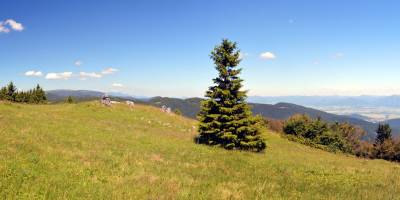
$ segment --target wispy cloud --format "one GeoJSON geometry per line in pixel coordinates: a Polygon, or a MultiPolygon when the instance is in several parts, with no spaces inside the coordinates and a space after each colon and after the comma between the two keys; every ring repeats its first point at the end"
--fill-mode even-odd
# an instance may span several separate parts
{"type": "Polygon", "coordinates": [[[276,58],[275,54],[274,54],[271,52],[264,52],[260,54],[260,58],[266,60],[271,60],[276,58]]]}
{"type": "Polygon", "coordinates": [[[124,85],[120,83],[114,83],[113,82],[112,87],[120,88],[124,87],[124,85]]]}
{"type": "Polygon", "coordinates": [[[118,69],[112,68],[109,68],[105,69],[100,73],[106,75],[116,73],[114,72],[118,72],[118,69]]]}
{"type": "Polygon", "coordinates": [[[74,63],[75,66],[80,67],[82,65],[82,61],[80,60],[76,60],[74,63]]]}
{"type": "MultiPolygon", "coordinates": [[[[104,77],[104,76],[112,74],[118,71],[117,69],[113,68],[107,68],[100,72],[79,72],[79,74],[75,74],[72,72],[64,72],[56,73],[52,72],[46,74],[45,79],[52,80],[68,80],[76,77],[80,79],[80,80],[95,79],[99,79],[104,77]]],[[[43,72],[38,71],[30,70],[32,71],[28,71],[24,74],[27,76],[43,76],[43,72]]],[[[118,84],[114,86],[117,87],[122,87],[122,83],[120,86],[118,84]]]]}
{"type": "Polygon", "coordinates": [[[71,78],[72,76],[72,72],[63,72],[61,73],[47,73],[46,77],[45,78],[49,80],[67,80],[71,78]]]}
{"type": "Polygon", "coordinates": [[[344,53],[340,52],[338,52],[334,54],[333,53],[332,58],[337,59],[343,58],[344,57],[344,53]]]}
{"type": "Polygon", "coordinates": [[[117,69],[113,68],[108,68],[98,73],[96,72],[80,72],[79,75],[80,79],[83,80],[87,80],[89,78],[102,78],[103,76],[110,75],[118,71],[117,69]]]}
{"type": "Polygon", "coordinates": [[[43,75],[44,74],[40,71],[36,71],[33,70],[25,72],[25,76],[32,76],[39,77],[43,75]]]}
{"type": "Polygon", "coordinates": [[[12,31],[20,31],[24,30],[24,28],[22,24],[15,21],[16,20],[10,19],[8,19],[4,21],[0,21],[0,33],[8,33],[12,31]]]}
{"type": "Polygon", "coordinates": [[[8,28],[4,26],[4,23],[0,21],[0,33],[6,33],[10,32],[10,28],[9,30],[8,28]]]}
{"type": "Polygon", "coordinates": [[[102,78],[103,75],[98,73],[93,72],[87,73],[89,72],[80,72],[80,74],[79,75],[81,80],[86,80],[88,78],[102,78]]]}

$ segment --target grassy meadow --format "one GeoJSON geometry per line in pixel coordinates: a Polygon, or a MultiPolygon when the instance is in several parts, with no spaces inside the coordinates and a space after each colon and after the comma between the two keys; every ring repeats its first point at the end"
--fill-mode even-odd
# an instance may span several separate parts
{"type": "Polygon", "coordinates": [[[232,151],[194,144],[193,138],[196,134],[196,121],[165,113],[154,107],[138,105],[131,110],[124,104],[106,108],[95,101],[77,104],[31,105],[0,103],[0,199],[375,199],[400,199],[400,165],[381,160],[367,160],[341,154],[333,154],[291,142],[267,130],[263,133],[267,139],[267,150],[263,153],[255,153],[232,151]]]}

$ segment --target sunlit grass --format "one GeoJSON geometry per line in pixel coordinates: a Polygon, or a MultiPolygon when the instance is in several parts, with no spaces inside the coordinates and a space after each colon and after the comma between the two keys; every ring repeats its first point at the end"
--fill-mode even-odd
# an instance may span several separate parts
{"type": "Polygon", "coordinates": [[[268,147],[265,153],[261,154],[226,150],[194,144],[196,121],[160,112],[157,108],[137,105],[132,111],[125,105],[120,105],[109,108],[94,102],[89,103],[52,105],[21,105],[0,103],[0,199],[168,199],[349,199],[395,199],[400,197],[400,165],[380,160],[366,160],[340,154],[333,154],[288,141],[275,134],[265,131],[268,147]]]}

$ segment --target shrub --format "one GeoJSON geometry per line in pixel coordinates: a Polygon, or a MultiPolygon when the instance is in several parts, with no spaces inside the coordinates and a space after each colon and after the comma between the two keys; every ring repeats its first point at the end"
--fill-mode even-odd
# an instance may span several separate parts
{"type": "Polygon", "coordinates": [[[264,120],[267,127],[271,130],[278,133],[282,133],[283,132],[284,122],[283,120],[279,120],[270,118],[268,118],[264,120]]]}
{"type": "Polygon", "coordinates": [[[372,158],[370,159],[374,158],[374,146],[370,142],[364,141],[360,141],[360,145],[355,148],[353,148],[353,151],[354,155],[359,156],[357,157],[372,158]]]}
{"type": "MultiPolygon", "coordinates": [[[[291,135],[297,137],[301,143],[320,148],[330,151],[337,152],[335,151],[348,152],[352,152],[351,146],[342,132],[340,128],[334,128],[327,123],[323,121],[319,118],[315,119],[312,119],[306,115],[294,115],[287,120],[284,125],[283,130],[285,134],[291,135]]],[[[336,126],[340,127],[340,123],[336,126]]]]}
{"type": "Polygon", "coordinates": [[[318,135],[316,139],[316,142],[319,144],[324,145],[328,147],[330,151],[339,151],[343,152],[350,153],[351,151],[350,145],[348,144],[344,137],[341,136],[340,133],[330,130],[329,131],[325,131],[318,135]]]}
{"type": "Polygon", "coordinates": [[[395,145],[394,149],[395,147],[395,151],[394,160],[400,162],[400,139],[396,140],[394,144],[395,145]]]}
{"type": "Polygon", "coordinates": [[[66,102],[70,104],[74,103],[74,99],[70,96],[68,96],[68,99],[67,97],[66,102]]]}
{"type": "Polygon", "coordinates": [[[176,108],[176,110],[175,108],[173,112],[177,115],[182,116],[183,115],[181,111],[180,110],[176,108]]]}
{"type": "Polygon", "coordinates": [[[391,160],[395,160],[396,156],[396,149],[395,144],[393,140],[386,140],[382,143],[375,144],[374,153],[374,157],[380,159],[391,160]]]}
{"type": "Polygon", "coordinates": [[[294,141],[313,147],[335,152],[340,151],[340,152],[349,153],[361,157],[375,159],[375,158],[388,160],[391,161],[400,161],[400,139],[396,140],[392,138],[390,125],[386,124],[379,124],[377,130],[377,135],[374,144],[367,141],[362,141],[361,139],[366,133],[362,128],[346,123],[335,123],[329,124],[318,118],[316,119],[312,119],[305,115],[294,115],[285,122],[283,127],[283,131],[288,139],[294,141]]]}
{"type": "Polygon", "coordinates": [[[304,115],[295,115],[291,117],[284,123],[283,129],[284,133],[291,135],[302,136],[308,131],[308,126],[311,120],[308,116],[304,115]]]}

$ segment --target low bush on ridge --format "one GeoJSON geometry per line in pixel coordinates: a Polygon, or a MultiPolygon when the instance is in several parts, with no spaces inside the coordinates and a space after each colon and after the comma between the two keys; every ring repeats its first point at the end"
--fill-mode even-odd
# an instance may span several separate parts
{"type": "MultiPolygon", "coordinates": [[[[345,136],[346,134],[344,130],[347,129],[348,124],[339,124],[341,123],[330,124],[323,121],[319,118],[313,119],[305,115],[295,115],[290,118],[284,123],[283,130],[284,133],[289,136],[288,138],[299,142],[305,144],[323,149],[334,152],[339,152],[352,153],[352,141],[348,140],[345,136]]],[[[360,133],[360,137],[363,135],[360,133]]],[[[358,140],[360,138],[355,138],[358,140]]]]}
{"type": "Polygon", "coordinates": [[[390,126],[386,124],[379,124],[377,131],[377,137],[375,142],[371,143],[360,139],[367,133],[362,128],[346,123],[329,123],[324,121],[319,118],[313,119],[306,115],[295,115],[283,122],[279,123],[275,120],[266,120],[271,128],[271,121],[272,123],[272,128],[276,130],[281,130],[289,140],[297,142],[310,146],[332,152],[340,152],[352,154],[361,157],[369,158],[373,159],[377,158],[392,161],[400,161],[400,141],[393,138],[392,139],[390,126]]]}

